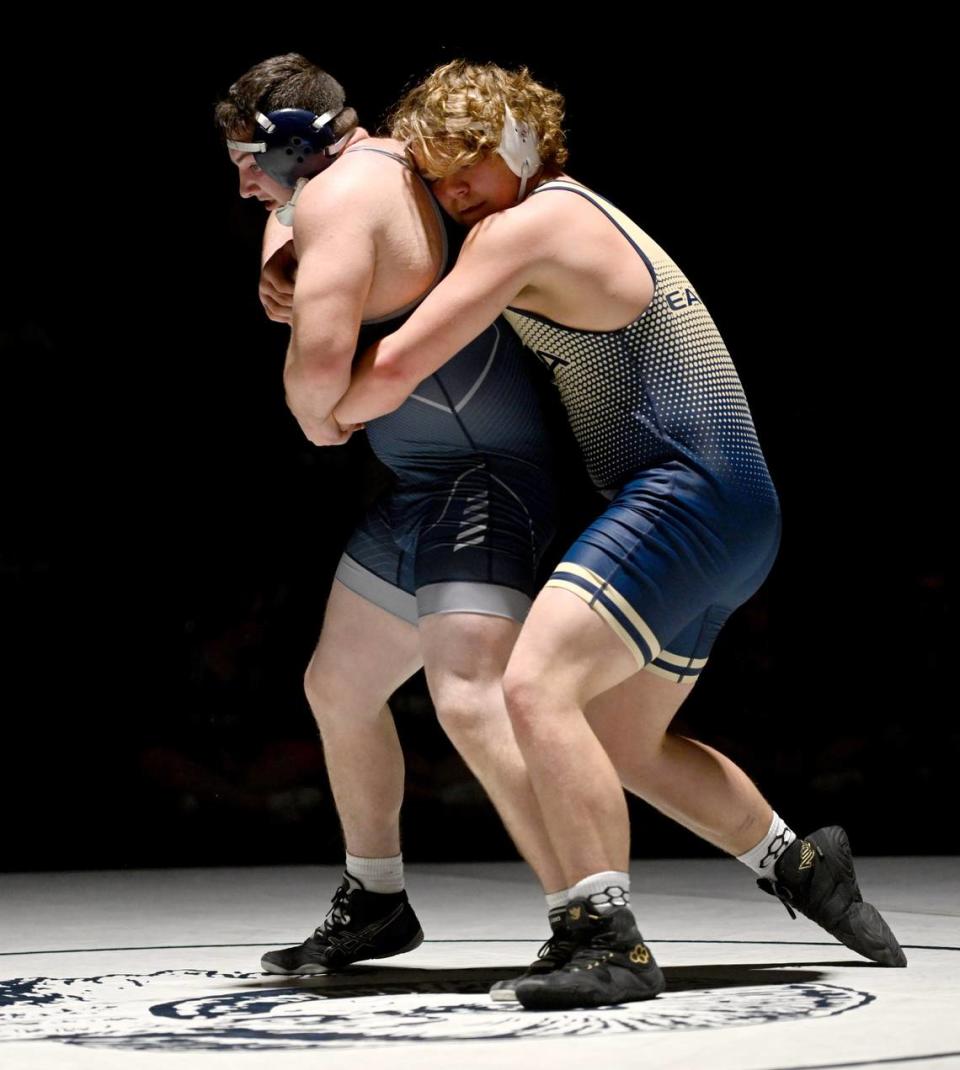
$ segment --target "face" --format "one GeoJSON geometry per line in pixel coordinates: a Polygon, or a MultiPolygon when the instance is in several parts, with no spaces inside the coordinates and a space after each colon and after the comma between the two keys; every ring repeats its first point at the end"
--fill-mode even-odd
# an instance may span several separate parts
{"type": "Polygon", "coordinates": [[[266,210],[271,211],[284,204],[290,199],[293,191],[271,178],[258,167],[253,154],[230,149],[229,154],[231,160],[239,171],[239,195],[244,198],[255,198],[264,203],[266,210]]]}
{"type": "Polygon", "coordinates": [[[493,213],[516,205],[520,181],[498,154],[493,153],[476,164],[459,170],[444,178],[432,182],[433,191],[444,210],[458,222],[470,226],[493,213]]]}

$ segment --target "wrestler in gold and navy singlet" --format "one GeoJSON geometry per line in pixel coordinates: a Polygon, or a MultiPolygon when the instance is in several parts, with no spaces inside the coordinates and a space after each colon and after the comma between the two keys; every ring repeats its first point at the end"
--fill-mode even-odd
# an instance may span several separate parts
{"type": "MultiPolygon", "coordinates": [[[[544,425],[539,396],[522,345],[503,320],[496,321],[441,369],[423,381],[397,410],[367,423],[367,436],[374,453],[396,475],[396,486],[371,508],[351,536],[337,570],[337,579],[363,598],[412,623],[430,613],[469,612],[523,620],[535,594],[537,564],[553,533],[554,501],[550,442],[544,425]]],[[[356,353],[399,328],[424,295],[404,309],[362,325],[356,353]]],[[[444,231],[444,253],[435,285],[453,263],[463,234],[442,214],[431,194],[432,207],[444,231]]],[[[347,152],[375,152],[410,168],[405,158],[384,150],[360,145],[347,152]]]]}
{"type": "Polygon", "coordinates": [[[592,480],[612,503],[569,549],[547,584],[574,592],[604,618],[632,652],[640,666],[679,683],[694,683],[724,620],[760,586],[773,564],[780,537],[780,509],[739,378],[722,338],[699,295],[672,259],[628,217],[589,189],[564,179],[545,183],[530,195],[581,196],[593,203],[627,239],[651,272],[655,288],[651,304],[627,327],[606,332],[567,327],[535,313],[511,307],[504,315],[527,345],[551,371],[592,480]]]}

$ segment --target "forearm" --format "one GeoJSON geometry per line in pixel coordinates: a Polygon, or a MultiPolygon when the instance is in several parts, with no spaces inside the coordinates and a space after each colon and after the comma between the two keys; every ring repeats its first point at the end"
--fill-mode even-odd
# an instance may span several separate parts
{"type": "Polygon", "coordinates": [[[336,404],[348,388],[350,381],[350,360],[337,358],[322,360],[312,359],[299,348],[294,334],[288,349],[283,378],[288,406],[306,433],[310,437],[308,423],[321,423],[329,418],[336,404]]]}
{"type": "Polygon", "coordinates": [[[363,423],[393,411],[425,380],[482,334],[523,287],[525,275],[515,267],[508,270],[510,258],[493,255],[478,267],[463,266],[462,260],[412,314],[400,328],[368,350],[354,370],[349,390],[336,407],[335,416],[342,425],[363,423]]]}
{"type": "Polygon", "coordinates": [[[365,423],[395,410],[405,401],[417,384],[402,372],[403,361],[392,357],[385,343],[388,339],[376,344],[366,351],[354,370],[348,389],[335,405],[334,415],[338,423],[343,426],[365,423]]]}

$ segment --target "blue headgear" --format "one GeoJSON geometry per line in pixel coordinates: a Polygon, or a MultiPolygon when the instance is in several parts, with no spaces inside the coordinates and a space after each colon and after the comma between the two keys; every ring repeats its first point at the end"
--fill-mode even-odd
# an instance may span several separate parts
{"type": "Polygon", "coordinates": [[[227,146],[233,150],[255,154],[258,165],[270,178],[289,188],[295,188],[299,179],[308,179],[324,169],[347,136],[334,134],[332,123],[342,112],[343,108],[329,111],[319,116],[309,110],[286,108],[264,114],[258,111],[254,114],[256,122],[263,135],[262,141],[244,142],[227,139],[227,146]]]}

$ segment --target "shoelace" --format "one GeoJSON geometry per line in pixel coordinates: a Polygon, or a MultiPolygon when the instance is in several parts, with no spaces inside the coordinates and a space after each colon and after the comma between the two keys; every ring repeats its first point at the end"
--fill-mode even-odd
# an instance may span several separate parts
{"type": "Polygon", "coordinates": [[[568,959],[576,942],[567,934],[562,935],[554,933],[543,944],[537,952],[538,961],[552,957],[568,959]]]}
{"type": "Polygon", "coordinates": [[[315,930],[313,939],[328,940],[335,931],[349,923],[350,917],[346,912],[346,902],[349,891],[345,885],[340,885],[335,891],[331,905],[321,925],[315,930]]]}
{"type": "Polygon", "coordinates": [[[769,894],[775,897],[780,901],[787,911],[792,920],[796,920],[796,914],[789,904],[788,901],[792,896],[788,888],[768,878],[761,878],[756,882],[760,887],[769,894]]]}

